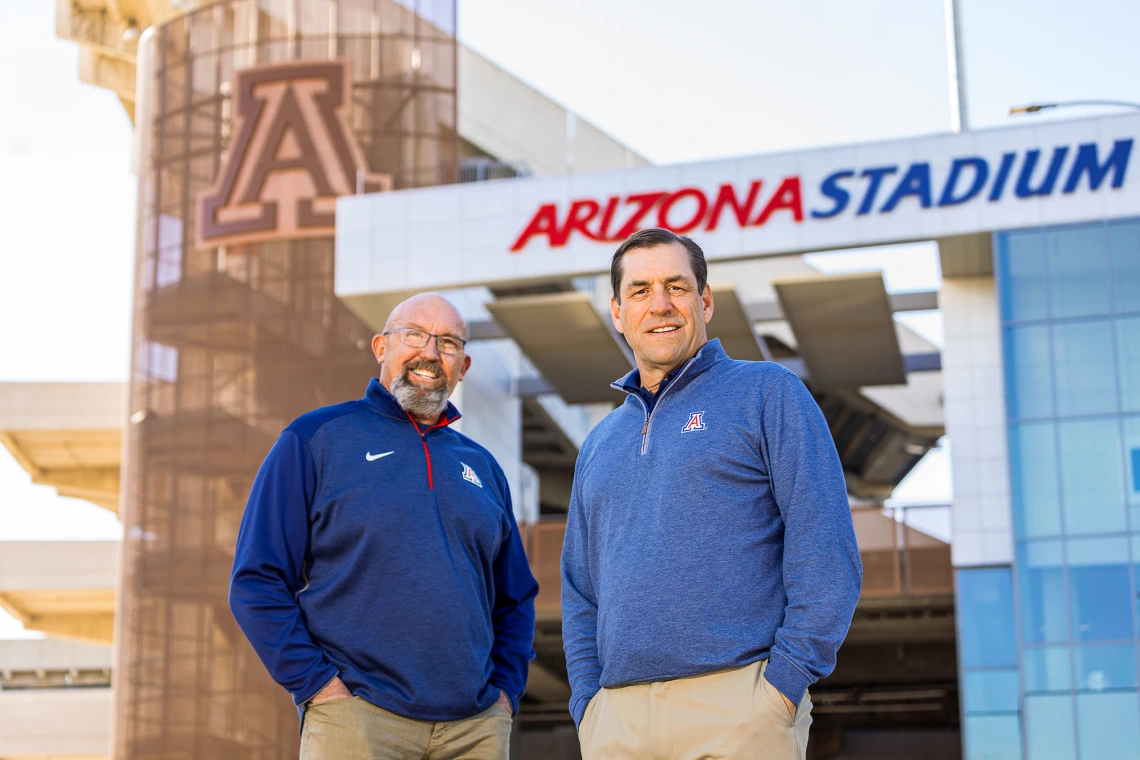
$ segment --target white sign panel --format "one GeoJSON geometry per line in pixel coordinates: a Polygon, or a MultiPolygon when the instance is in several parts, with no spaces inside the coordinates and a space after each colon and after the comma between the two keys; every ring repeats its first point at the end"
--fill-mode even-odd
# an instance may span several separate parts
{"type": "Polygon", "coordinates": [[[638,229],[661,226],[696,239],[710,261],[930,239],[980,232],[1140,215],[1140,179],[1131,168],[1140,116],[1127,115],[703,162],[534,179],[501,180],[341,198],[337,206],[337,293],[341,296],[525,281],[606,272],[616,244],[638,229]]]}

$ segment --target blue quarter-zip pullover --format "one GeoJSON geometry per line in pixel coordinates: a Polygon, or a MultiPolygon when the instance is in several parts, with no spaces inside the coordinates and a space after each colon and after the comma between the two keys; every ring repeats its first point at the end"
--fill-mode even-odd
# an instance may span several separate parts
{"type": "Polygon", "coordinates": [[[506,476],[488,451],[449,427],[460,415],[450,403],[441,422],[423,430],[374,378],[362,399],[319,409],[301,416],[285,429],[262,465],[253,486],[239,533],[230,589],[231,611],[273,678],[302,705],[338,675],[352,693],[377,706],[409,718],[440,721],[468,718],[493,705],[502,689],[517,708],[533,652],[535,582],[528,565],[513,515],[506,476]]]}
{"type": "Polygon", "coordinates": [[[774,363],[731,361],[714,339],[677,371],[667,387],[658,392],[652,410],[630,386],[634,372],[612,385],[630,395],[587,436],[577,463],[562,559],[563,636],[572,691],[570,710],[577,724],[598,688],[672,679],[737,667],[769,657],[766,679],[797,704],[811,683],[833,671],[837,651],[848,630],[861,587],[861,567],[841,465],[821,411],[798,377],[774,363]]]}

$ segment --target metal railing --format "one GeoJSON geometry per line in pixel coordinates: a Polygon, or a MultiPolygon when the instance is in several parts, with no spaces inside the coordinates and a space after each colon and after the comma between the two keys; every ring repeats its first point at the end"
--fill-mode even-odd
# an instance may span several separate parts
{"type": "MultiPolygon", "coordinates": [[[[949,533],[949,504],[911,504],[900,505],[853,507],[852,515],[864,570],[862,599],[896,597],[948,595],[954,592],[949,533]]],[[[566,521],[561,519],[545,519],[524,528],[526,547],[532,570],[541,585],[535,608],[538,615],[555,616],[560,613],[560,581],[559,562],[566,521]]]]}

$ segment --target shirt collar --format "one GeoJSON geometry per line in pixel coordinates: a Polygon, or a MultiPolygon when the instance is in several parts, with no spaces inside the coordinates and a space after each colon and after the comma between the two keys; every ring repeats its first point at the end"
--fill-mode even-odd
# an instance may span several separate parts
{"type": "MultiPolygon", "coordinates": [[[[684,373],[689,380],[720,361],[728,358],[721,346],[719,339],[714,338],[702,346],[694,356],[665,376],[659,388],[663,388],[684,373]]],[[[641,389],[640,373],[639,369],[635,368],[624,376],[610,385],[615,389],[627,393],[639,393],[641,389]]]]}
{"type": "MultiPolygon", "coordinates": [[[[414,421],[400,405],[394,396],[375,378],[371,378],[363,400],[370,406],[386,416],[405,421],[414,421]]],[[[452,403],[448,402],[439,421],[430,427],[445,426],[450,425],[462,416],[452,403]]]]}

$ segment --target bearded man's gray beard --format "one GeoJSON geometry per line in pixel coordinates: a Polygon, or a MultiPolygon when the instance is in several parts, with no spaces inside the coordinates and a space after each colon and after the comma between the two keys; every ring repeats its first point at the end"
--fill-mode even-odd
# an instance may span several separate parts
{"type": "Polygon", "coordinates": [[[405,375],[401,374],[392,381],[390,391],[404,410],[418,420],[436,420],[446,407],[449,393],[446,385],[437,389],[426,389],[415,386],[407,380],[405,375]]]}

